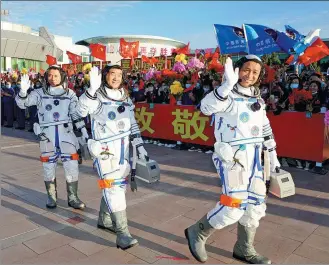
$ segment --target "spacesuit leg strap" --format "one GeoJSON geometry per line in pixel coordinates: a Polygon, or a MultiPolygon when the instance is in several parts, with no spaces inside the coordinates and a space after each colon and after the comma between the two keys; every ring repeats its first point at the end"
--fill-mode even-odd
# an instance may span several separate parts
{"type": "Polygon", "coordinates": [[[124,164],[125,152],[125,142],[124,138],[125,137],[121,138],[121,147],[120,156],[120,160],[119,164],[122,165],[124,164]]]}
{"type": "Polygon", "coordinates": [[[242,208],[246,207],[246,201],[245,203],[242,199],[234,198],[230,196],[224,195],[226,194],[221,194],[220,197],[220,204],[225,206],[235,208],[239,208],[244,209],[242,208]]]}
{"type": "Polygon", "coordinates": [[[260,146],[258,145],[256,145],[255,148],[254,158],[253,163],[251,177],[250,175],[248,189],[249,191],[249,188],[252,182],[253,177],[255,177],[255,174],[256,166],[258,171],[262,172],[262,166],[260,160],[260,156],[259,152],[260,146]]]}
{"type": "Polygon", "coordinates": [[[98,181],[98,185],[100,189],[113,188],[111,187],[118,186],[128,184],[128,178],[123,178],[119,179],[99,179],[98,181]]]}

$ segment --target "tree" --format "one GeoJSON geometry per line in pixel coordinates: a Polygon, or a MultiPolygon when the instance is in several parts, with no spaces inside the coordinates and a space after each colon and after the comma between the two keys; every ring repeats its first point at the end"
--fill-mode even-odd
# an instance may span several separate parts
{"type": "Polygon", "coordinates": [[[321,66],[317,63],[319,62],[315,62],[311,64],[310,67],[312,69],[316,72],[321,72],[321,66]]]}
{"type": "Polygon", "coordinates": [[[280,65],[281,63],[281,62],[277,53],[273,53],[271,54],[267,54],[262,56],[261,58],[264,64],[271,66],[276,65],[280,65]]]}

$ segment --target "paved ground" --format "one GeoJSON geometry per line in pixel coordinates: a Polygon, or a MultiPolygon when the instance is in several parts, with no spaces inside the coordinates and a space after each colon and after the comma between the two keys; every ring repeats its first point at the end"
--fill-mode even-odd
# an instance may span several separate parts
{"type": "MultiPolygon", "coordinates": [[[[177,151],[162,147],[147,145],[150,156],[159,162],[162,173],[160,183],[151,185],[141,184],[137,193],[127,193],[129,223],[131,232],[140,242],[139,246],[125,251],[116,249],[114,236],[96,228],[99,204],[101,195],[96,182],[97,178],[90,161],[84,162],[80,169],[80,197],[88,206],[84,212],[73,210],[67,206],[63,169],[60,164],[57,171],[58,180],[59,208],[52,210],[45,209],[46,198],[39,156],[39,150],[32,134],[3,128],[1,142],[1,173],[2,177],[1,192],[1,230],[2,264],[64,264],[155,263],[196,263],[189,253],[183,230],[193,223],[214,206],[219,196],[220,189],[209,155],[195,152],[177,151]]],[[[329,175],[322,176],[291,168],[297,188],[297,195],[281,200],[271,196],[268,201],[267,215],[262,221],[256,237],[256,247],[259,252],[270,257],[274,263],[329,263],[329,175]]],[[[236,239],[236,226],[234,225],[217,232],[209,238],[207,248],[210,257],[207,263],[240,263],[231,258],[231,252],[236,239]]]]}

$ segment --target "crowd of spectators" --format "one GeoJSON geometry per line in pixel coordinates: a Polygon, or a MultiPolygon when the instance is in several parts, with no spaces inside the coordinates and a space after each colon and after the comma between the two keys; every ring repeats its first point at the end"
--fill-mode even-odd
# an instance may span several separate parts
{"type": "MultiPolygon", "coordinates": [[[[304,112],[310,117],[315,113],[325,112],[329,107],[329,75],[324,75],[308,69],[303,70],[300,75],[286,73],[286,67],[283,65],[276,68],[275,78],[269,83],[262,83],[260,86],[261,95],[267,106],[267,111],[272,111],[275,115],[279,115],[284,111],[293,111],[304,112]]],[[[1,125],[13,129],[15,121],[17,125],[14,129],[25,130],[26,127],[32,133],[33,123],[38,121],[37,110],[35,106],[22,110],[18,108],[14,99],[20,88],[20,73],[3,73],[1,76],[1,103],[2,108],[1,125]]],[[[173,80],[166,78],[156,78],[149,80],[145,80],[145,75],[134,70],[129,72],[124,72],[124,86],[129,93],[133,103],[163,104],[171,104],[170,85],[173,80]]],[[[179,100],[174,104],[185,105],[194,105],[196,110],[199,109],[200,103],[203,97],[221,85],[222,77],[220,73],[215,73],[211,71],[202,70],[197,73],[198,78],[194,78],[192,73],[186,72],[180,81],[183,88],[189,92],[183,92],[179,100]]],[[[213,149],[209,147],[178,142],[160,139],[151,139],[145,138],[146,143],[169,147],[174,149],[212,153],[213,149]]],[[[88,77],[84,72],[71,75],[68,79],[68,87],[76,92],[78,97],[83,94],[89,85],[89,81],[88,77]]],[[[43,75],[35,73],[31,75],[31,87],[29,91],[42,87],[44,82],[43,75]]],[[[286,165],[293,163],[298,167],[308,169],[310,165],[309,161],[294,160],[292,162],[288,159],[283,158],[280,162],[286,165]]]]}

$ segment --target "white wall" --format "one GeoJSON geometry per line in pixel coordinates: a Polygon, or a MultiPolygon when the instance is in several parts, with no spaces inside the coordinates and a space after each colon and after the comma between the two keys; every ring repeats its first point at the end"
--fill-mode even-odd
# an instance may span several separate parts
{"type": "Polygon", "coordinates": [[[54,40],[59,49],[61,49],[63,52],[63,61],[58,61],[59,64],[65,64],[70,63],[70,61],[66,53],[66,51],[68,51],[78,55],[85,54],[89,54],[89,48],[85,46],[81,45],[77,45],[73,44],[73,42],[72,37],[68,37],[64,36],[54,35],[54,40]]]}
{"type": "Polygon", "coordinates": [[[30,29],[32,28],[25,25],[20,24],[16,24],[9,22],[5,21],[1,21],[1,30],[8,30],[12,31],[25,33],[30,34],[32,30],[30,29]]]}

